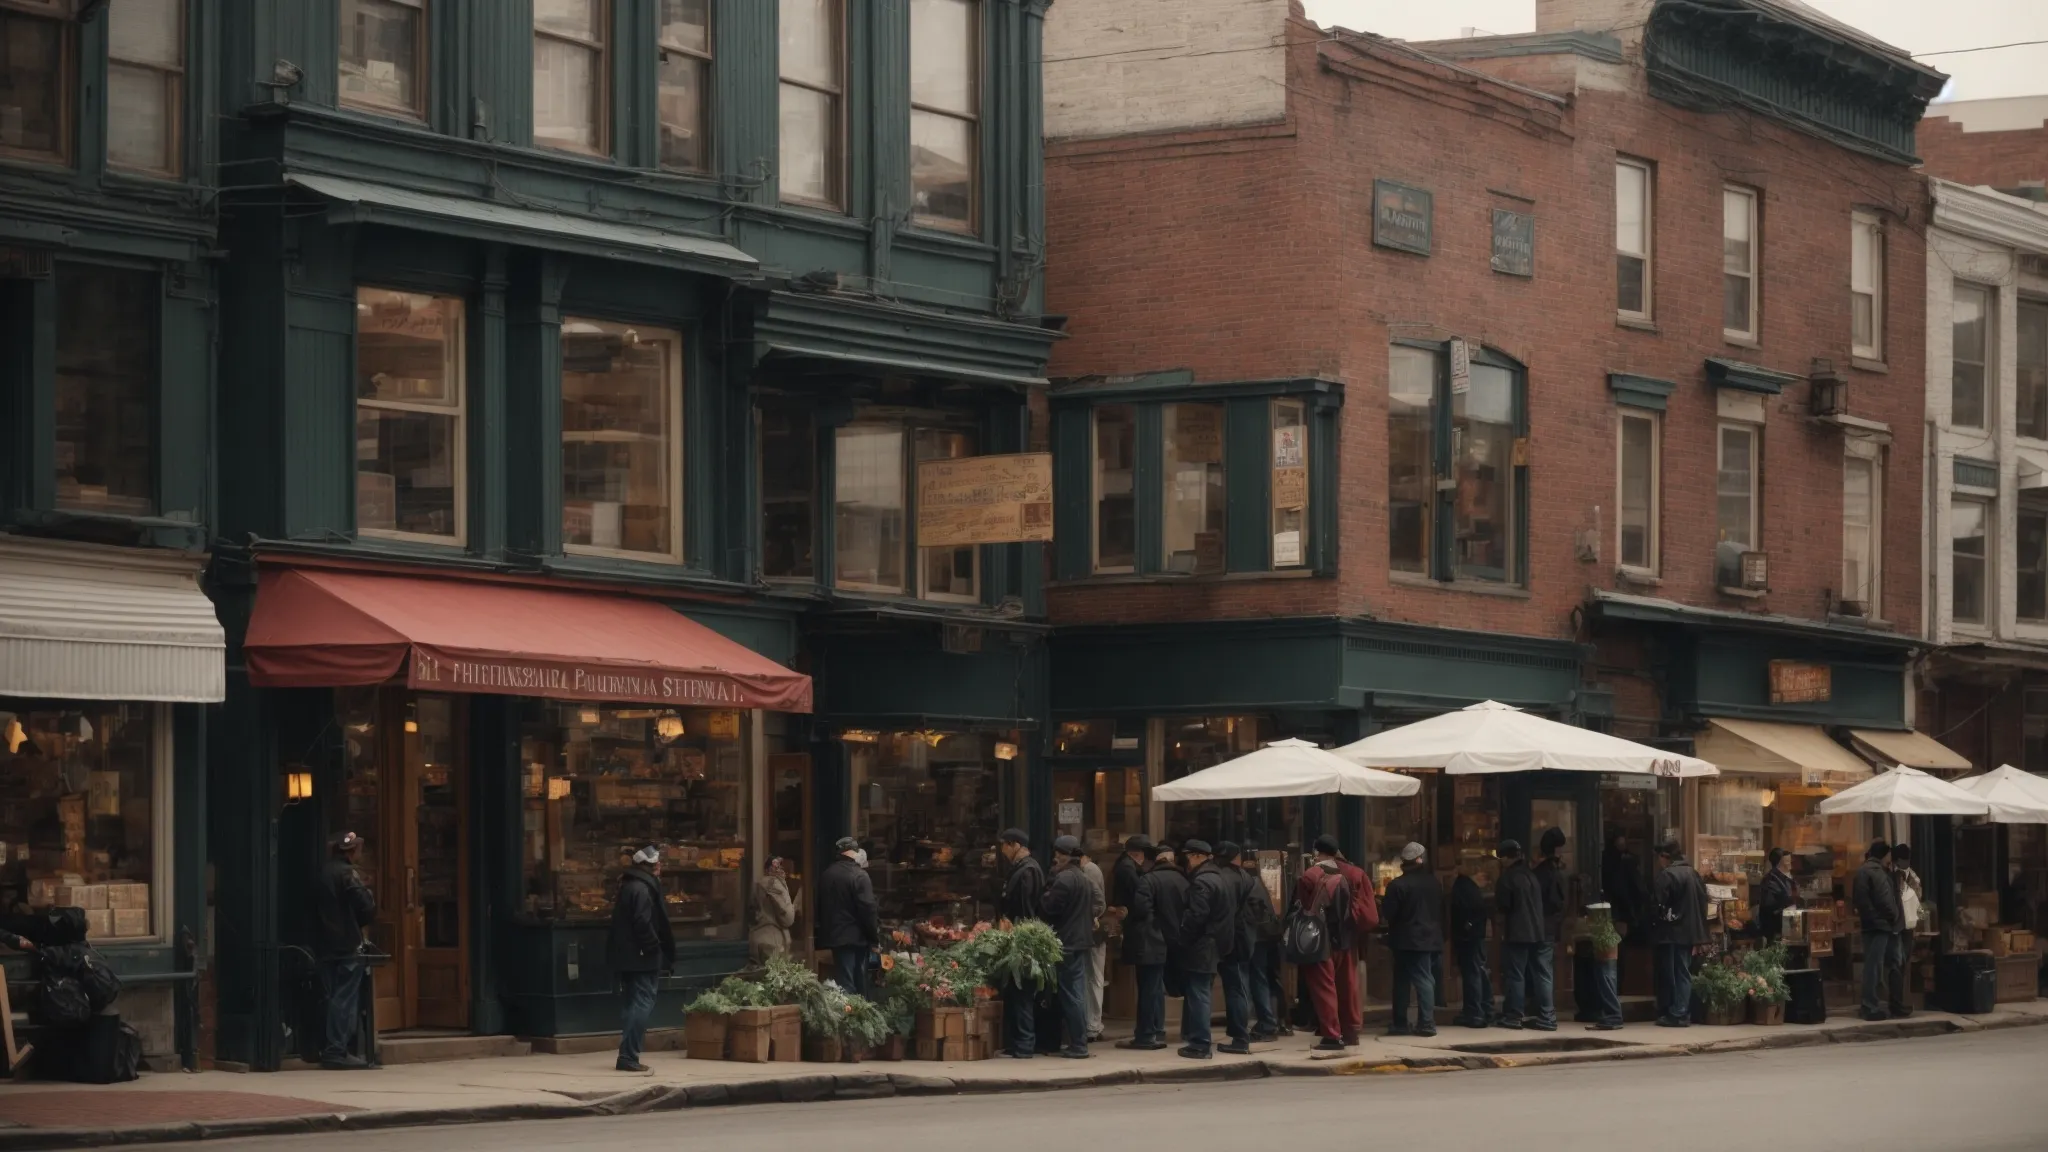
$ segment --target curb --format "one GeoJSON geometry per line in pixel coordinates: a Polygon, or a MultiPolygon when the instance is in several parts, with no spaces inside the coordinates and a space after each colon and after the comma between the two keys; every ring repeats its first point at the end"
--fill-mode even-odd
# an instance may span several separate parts
{"type": "Polygon", "coordinates": [[[118,1146],[543,1119],[646,1114],[694,1108],[909,1097],[985,1095],[1128,1086],[1215,1083],[1273,1078],[1395,1075],[1544,1067],[1809,1047],[1997,1031],[2048,1024],[2048,1015],[2016,1014],[1988,1020],[1968,1018],[1872,1023],[1825,1031],[1787,1031],[1761,1037],[1687,1044],[1648,1045],[1551,1055],[1503,1056],[1458,1053],[1427,1057],[1382,1057],[1313,1064],[1260,1060],[1026,1079],[948,1077],[884,1071],[807,1074],[782,1079],[687,1085],[648,1085],[578,1102],[534,1102],[446,1108],[396,1109],[213,1121],[191,1121],[112,1128],[23,1128],[0,1130],[0,1152],[118,1146]]]}

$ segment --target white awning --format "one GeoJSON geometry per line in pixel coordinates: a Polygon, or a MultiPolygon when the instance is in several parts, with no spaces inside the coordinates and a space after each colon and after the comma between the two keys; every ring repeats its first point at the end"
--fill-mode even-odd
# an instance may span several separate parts
{"type": "Polygon", "coordinates": [[[1851,730],[1851,736],[1859,751],[1884,766],[1902,765],[1929,771],[1968,772],[1974,767],[1968,759],[1946,747],[1931,737],[1916,731],[1868,730],[1851,730]]]}
{"type": "Polygon", "coordinates": [[[1871,777],[1872,767],[1833,740],[1819,726],[1723,718],[1709,719],[1709,728],[1695,739],[1695,754],[1720,766],[1725,774],[1792,776],[1815,785],[1850,785],[1871,777]]]}
{"type": "Polygon", "coordinates": [[[225,641],[212,605],[198,584],[202,558],[187,554],[15,539],[0,536],[0,696],[210,703],[225,699],[225,641]]]}

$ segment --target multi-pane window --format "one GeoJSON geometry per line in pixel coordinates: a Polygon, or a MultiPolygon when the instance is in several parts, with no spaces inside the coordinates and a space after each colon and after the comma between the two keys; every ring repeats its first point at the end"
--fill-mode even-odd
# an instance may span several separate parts
{"type": "Polygon", "coordinates": [[[1722,424],[1718,431],[1716,579],[1719,587],[1740,588],[1742,584],[1742,553],[1757,550],[1759,431],[1755,426],[1743,424],[1722,424]]]}
{"type": "Polygon", "coordinates": [[[975,232],[981,71],[978,0],[911,0],[911,163],[913,220],[919,224],[965,232],[975,232]]]}
{"type": "Polygon", "coordinates": [[[424,117],[426,17],[425,0],[339,0],[339,95],[342,105],[413,117],[424,117]]]}
{"type": "Polygon", "coordinates": [[[907,490],[904,461],[906,429],[897,424],[855,424],[837,429],[835,448],[834,570],[837,587],[866,591],[903,592],[905,588],[904,560],[907,537],[907,490]]]}
{"type": "Polygon", "coordinates": [[[1616,209],[1617,311],[1624,316],[1647,319],[1651,310],[1652,205],[1653,180],[1651,168],[1644,161],[1617,160],[1615,193],[1616,209]]]}
{"type": "Polygon", "coordinates": [[[159,286],[156,276],[146,272],[108,266],[65,262],[57,265],[57,332],[55,394],[55,498],[59,509],[145,516],[155,511],[155,404],[157,391],[159,286]]]}
{"type": "Polygon", "coordinates": [[[1950,522],[1951,614],[1954,622],[1981,625],[1987,621],[1987,602],[1986,569],[1990,528],[1990,504],[1982,500],[1958,498],[1952,501],[1950,522]]]}
{"type": "Polygon", "coordinates": [[[0,155],[64,163],[70,159],[73,122],[74,25],[69,4],[54,0],[0,0],[0,155]]]}
{"type": "Polygon", "coordinates": [[[357,293],[356,395],[357,527],[359,534],[462,544],[465,524],[463,305],[460,299],[362,286],[357,293]]]}
{"type": "Polygon", "coordinates": [[[1516,518],[1514,449],[1517,436],[1517,374],[1506,367],[1474,361],[1471,365],[1469,387],[1451,390],[1453,478],[1457,487],[1451,503],[1455,578],[1505,583],[1514,579],[1516,518]]]}
{"type": "Polygon", "coordinates": [[[565,319],[562,328],[562,425],[563,541],[566,550],[642,558],[678,558],[681,552],[681,462],[682,340],[676,332],[588,319],[565,319]]]}
{"type": "Polygon", "coordinates": [[[844,124],[842,108],[845,64],[843,0],[779,0],[779,187],[781,199],[839,209],[844,206],[844,124]]]}
{"type": "Polygon", "coordinates": [[[111,168],[160,176],[178,176],[181,158],[186,25],[184,0],[112,0],[108,12],[108,60],[107,98],[114,113],[107,118],[107,161],[111,168]]]}
{"type": "Polygon", "coordinates": [[[1958,427],[1985,428],[1987,416],[1987,373],[1991,336],[1991,291],[1986,288],[1957,281],[1954,288],[1952,308],[1952,378],[1951,423],[1958,427]]]}
{"type": "Polygon", "coordinates": [[[1271,567],[1278,569],[1306,566],[1309,540],[1308,501],[1308,427],[1306,403],[1298,399],[1277,399],[1272,402],[1273,440],[1271,459],[1271,567]]]}
{"type": "Polygon", "coordinates": [[[1137,508],[1135,484],[1136,466],[1136,409],[1124,404],[1103,404],[1092,409],[1093,469],[1093,542],[1092,571],[1099,573],[1127,573],[1135,571],[1137,508]]]}
{"type": "Polygon", "coordinates": [[[1723,249],[1724,263],[1723,286],[1723,334],[1753,340],[1757,332],[1757,309],[1758,229],[1757,194],[1752,190],[1730,186],[1723,190],[1723,249]]]}
{"type": "Polygon", "coordinates": [[[609,58],[607,53],[609,17],[608,0],[532,0],[534,17],[533,58],[533,137],[538,146],[598,155],[609,151],[609,58]]]}
{"type": "Polygon", "coordinates": [[[1879,574],[1882,489],[1880,464],[1876,459],[1849,455],[1844,462],[1843,525],[1843,566],[1840,599],[1845,611],[1855,615],[1873,615],[1877,613],[1880,588],[1879,574]]]}
{"type": "Polygon", "coordinates": [[[1162,406],[1161,569],[1168,572],[1194,574],[1224,570],[1224,521],[1227,493],[1223,451],[1225,407],[1217,403],[1181,403],[1162,406]]]}
{"type": "Polygon", "coordinates": [[[657,33],[659,64],[657,87],[660,166],[674,170],[703,172],[711,166],[709,123],[712,46],[710,20],[711,0],[660,0],[657,33]]]}
{"type": "Polygon", "coordinates": [[[1391,567],[1396,571],[1429,573],[1434,533],[1435,480],[1434,453],[1435,406],[1441,355],[1431,350],[1397,344],[1390,351],[1388,454],[1388,494],[1391,567]]]}
{"type": "Polygon", "coordinates": [[[1618,415],[1618,557],[1621,568],[1652,575],[1658,567],[1660,418],[1655,412],[1623,409],[1618,415]]]}
{"type": "MultiPolygon", "coordinates": [[[[979,599],[978,574],[979,548],[971,545],[942,547],[919,547],[919,596],[930,599],[972,602],[979,599]]],[[[933,428],[917,428],[913,437],[915,461],[962,459],[976,455],[976,437],[971,431],[933,428]]]]}
{"type": "Polygon", "coordinates": [[[1437,578],[1502,583],[1520,582],[1522,469],[1516,451],[1522,425],[1523,379],[1519,369],[1475,354],[1466,368],[1445,372],[1443,351],[1397,344],[1390,351],[1389,470],[1390,565],[1394,570],[1428,574],[1437,578]]]}
{"type": "Polygon", "coordinates": [[[2017,305],[2016,344],[2016,431],[2019,436],[2037,439],[2048,439],[2048,302],[2022,299],[2017,305]]]}
{"type": "Polygon", "coordinates": [[[760,411],[760,487],[762,507],[763,575],[772,579],[815,579],[817,443],[809,410],[781,401],[762,404],[760,411]]]}
{"type": "Polygon", "coordinates": [[[1875,361],[1883,360],[1883,315],[1885,248],[1883,229],[1875,216],[1859,212],[1852,215],[1852,260],[1851,273],[1852,351],[1855,356],[1875,361]]]}
{"type": "Polygon", "coordinates": [[[2035,497],[2023,497],[2017,515],[2016,561],[2017,567],[2015,586],[2016,614],[2020,620],[2036,623],[2048,622],[2048,501],[2035,497]]]}

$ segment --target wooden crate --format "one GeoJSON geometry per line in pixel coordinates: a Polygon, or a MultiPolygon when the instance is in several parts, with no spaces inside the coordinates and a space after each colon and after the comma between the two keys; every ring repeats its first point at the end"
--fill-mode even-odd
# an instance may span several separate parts
{"type": "Polygon", "coordinates": [[[1996,964],[1997,980],[1996,1002],[2000,1003],[2032,1001],[2037,998],[2040,957],[2038,953],[2011,954],[1998,959],[1996,964]]]}
{"type": "Polygon", "coordinates": [[[727,1060],[739,1062],[762,1063],[771,1059],[773,1008],[746,1008],[734,1013],[728,1020],[725,1048],[727,1060]]]}
{"type": "Polygon", "coordinates": [[[920,1012],[916,1016],[915,1036],[919,1040],[933,1040],[955,1042],[963,1040],[968,1036],[967,1015],[968,1009],[960,1007],[938,1007],[920,1012]]]}
{"type": "Polygon", "coordinates": [[[786,1005],[769,1009],[770,1060],[776,1062],[797,1062],[802,1060],[802,1036],[800,1010],[796,1005],[786,1005]]]}
{"type": "Polygon", "coordinates": [[[725,1046],[728,1030],[728,1017],[710,1013],[693,1013],[686,1016],[684,1026],[686,1057],[692,1059],[725,1060],[725,1046]]]}

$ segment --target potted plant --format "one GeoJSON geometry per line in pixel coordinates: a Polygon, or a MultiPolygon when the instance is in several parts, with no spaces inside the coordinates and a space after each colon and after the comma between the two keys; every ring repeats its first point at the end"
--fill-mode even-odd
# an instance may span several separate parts
{"type": "Polygon", "coordinates": [[[759,977],[759,983],[773,1005],[770,1009],[771,1060],[795,1062],[802,1059],[802,1031],[800,1003],[821,984],[819,977],[802,963],[787,955],[778,955],[767,960],[759,977]]]}
{"type": "Polygon", "coordinates": [[[1063,951],[1058,938],[1050,926],[1040,921],[1028,920],[1007,929],[992,929],[982,933],[967,944],[971,966],[980,973],[987,984],[998,989],[1013,987],[1040,992],[1054,986],[1063,951]]]}
{"type": "Polygon", "coordinates": [[[1785,946],[1781,943],[1751,952],[1742,957],[1741,967],[1748,983],[1747,995],[1749,1023],[1762,1025],[1782,1025],[1784,1021],[1784,1007],[1789,997],[1789,988],[1784,976],[1785,946]]]}
{"type": "Polygon", "coordinates": [[[1589,906],[1589,913],[1587,922],[1588,934],[1595,958],[1603,962],[1618,960],[1619,948],[1622,937],[1612,918],[1611,908],[1603,904],[1589,906]]]}
{"type": "Polygon", "coordinates": [[[1694,980],[1694,988],[1705,1009],[1704,1023],[1711,1025],[1731,1025],[1742,1023],[1749,992],[1748,976],[1739,969],[1717,960],[1704,964],[1694,980]]]}
{"type": "Polygon", "coordinates": [[[759,1063],[768,1059],[769,996],[759,984],[734,976],[726,979],[685,1006],[685,1045],[688,1058],[727,1059],[759,1063]]]}

